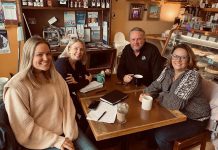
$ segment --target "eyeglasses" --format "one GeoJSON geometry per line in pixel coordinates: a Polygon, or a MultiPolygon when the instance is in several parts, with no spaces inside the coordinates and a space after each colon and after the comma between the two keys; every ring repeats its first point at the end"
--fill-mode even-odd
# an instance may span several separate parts
{"type": "Polygon", "coordinates": [[[184,61],[188,59],[188,56],[179,56],[175,54],[171,54],[173,60],[179,60],[184,61]]]}

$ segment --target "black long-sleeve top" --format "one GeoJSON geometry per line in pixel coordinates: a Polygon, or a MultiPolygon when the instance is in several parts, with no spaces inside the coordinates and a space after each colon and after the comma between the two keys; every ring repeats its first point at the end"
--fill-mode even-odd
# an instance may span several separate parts
{"type": "Polygon", "coordinates": [[[89,84],[89,82],[86,78],[85,80],[85,75],[89,75],[89,73],[86,69],[85,65],[84,65],[79,61],[76,62],[75,67],[75,71],[70,64],[69,59],[70,58],[58,58],[55,63],[55,66],[57,70],[66,81],[66,77],[68,77],[67,73],[68,74],[71,74],[78,83],[74,84],[68,84],[69,89],[70,93],[79,91],[82,88],[89,84]]]}
{"type": "Polygon", "coordinates": [[[143,46],[140,50],[140,54],[137,56],[135,55],[133,50],[130,45],[130,44],[125,47],[122,53],[119,63],[118,67],[117,74],[118,79],[123,80],[123,77],[127,74],[139,74],[143,75],[143,84],[147,86],[159,76],[163,68],[164,68],[165,58],[162,57],[159,52],[158,48],[152,44],[147,42],[145,42],[143,46]]]}

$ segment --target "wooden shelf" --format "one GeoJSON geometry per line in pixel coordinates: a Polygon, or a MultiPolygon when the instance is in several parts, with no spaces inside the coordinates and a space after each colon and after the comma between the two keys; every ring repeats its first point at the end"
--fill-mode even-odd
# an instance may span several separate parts
{"type": "MultiPolygon", "coordinates": [[[[199,30],[193,29],[192,29],[188,32],[196,33],[200,33],[206,35],[217,36],[218,34],[218,33],[206,31],[199,30]]],[[[189,31],[185,29],[186,28],[180,27],[179,30],[185,31],[189,31]]]]}
{"type": "Polygon", "coordinates": [[[162,37],[161,34],[147,34],[146,36],[146,40],[147,39],[155,40],[166,41],[167,38],[166,37],[162,37]]]}
{"type": "Polygon", "coordinates": [[[75,8],[61,7],[34,7],[26,6],[22,6],[22,9],[25,10],[25,9],[28,10],[62,10],[69,11],[70,10],[75,11],[73,10],[82,11],[96,11],[107,10],[108,9],[109,11],[110,8],[75,8]]]}
{"type": "Polygon", "coordinates": [[[211,12],[218,12],[218,8],[203,8],[202,11],[211,12]]]}

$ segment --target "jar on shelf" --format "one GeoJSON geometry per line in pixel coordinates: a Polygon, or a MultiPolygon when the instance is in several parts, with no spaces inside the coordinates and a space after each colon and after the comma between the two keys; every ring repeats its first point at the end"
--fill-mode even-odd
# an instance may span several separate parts
{"type": "Polygon", "coordinates": [[[213,21],[211,25],[212,27],[211,31],[217,33],[218,33],[218,22],[216,21],[215,23],[215,20],[213,24],[213,21]]]}
{"type": "Polygon", "coordinates": [[[28,0],[28,6],[34,6],[33,0],[28,0]]]}
{"type": "Polygon", "coordinates": [[[28,6],[28,1],[26,0],[22,0],[22,6],[28,6]]]}
{"type": "Polygon", "coordinates": [[[47,0],[47,5],[48,7],[52,7],[53,5],[52,4],[52,0],[47,0]]]}

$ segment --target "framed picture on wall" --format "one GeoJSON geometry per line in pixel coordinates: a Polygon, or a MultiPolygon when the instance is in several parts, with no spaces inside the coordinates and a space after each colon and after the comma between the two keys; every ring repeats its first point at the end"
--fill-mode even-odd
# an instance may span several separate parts
{"type": "Polygon", "coordinates": [[[131,3],[130,5],[129,16],[129,20],[142,20],[143,18],[144,8],[144,4],[136,3],[131,3]]]}
{"type": "Polygon", "coordinates": [[[160,3],[150,3],[148,7],[148,9],[147,16],[148,14],[147,18],[151,20],[159,20],[160,18],[160,12],[161,8],[159,4],[160,3]]]}

